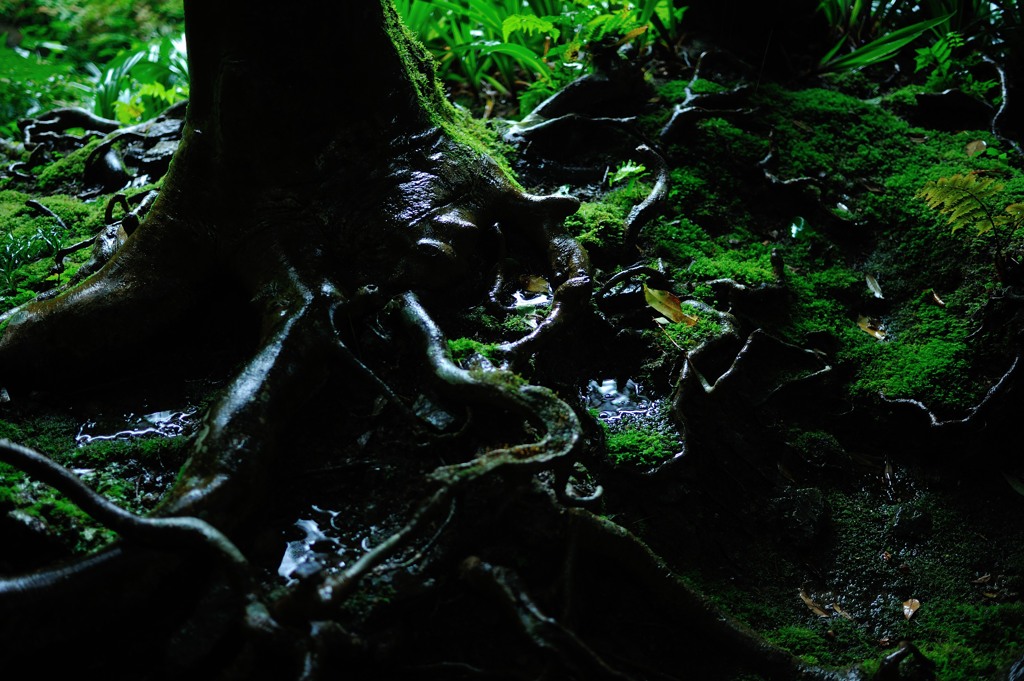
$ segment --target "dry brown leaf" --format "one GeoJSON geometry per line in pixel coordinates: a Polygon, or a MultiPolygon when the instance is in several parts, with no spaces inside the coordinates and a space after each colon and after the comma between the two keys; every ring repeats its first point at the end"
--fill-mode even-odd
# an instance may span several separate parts
{"type": "Polygon", "coordinates": [[[945,307],[945,303],[937,294],[932,288],[930,291],[931,295],[929,300],[935,304],[941,307],[945,307]]]}
{"type": "Polygon", "coordinates": [[[858,318],[858,326],[867,333],[878,339],[883,339],[886,337],[886,333],[881,327],[880,323],[863,315],[858,318]]]}
{"type": "Polygon", "coordinates": [[[828,613],[807,594],[806,590],[802,589],[799,592],[800,597],[810,610],[819,617],[828,617],[828,613]]]}
{"type": "Polygon", "coordinates": [[[969,158],[972,157],[979,153],[983,152],[987,148],[987,144],[984,140],[978,139],[970,142],[965,145],[965,150],[969,158]]]}
{"type": "Polygon", "coordinates": [[[869,289],[872,291],[875,297],[880,299],[884,298],[881,288],[875,277],[870,274],[866,274],[865,279],[869,289]]]}
{"type": "Polygon", "coordinates": [[[838,604],[833,604],[833,608],[838,614],[847,619],[852,621],[853,617],[838,604]]]}
{"type": "Polygon", "coordinates": [[[643,287],[645,299],[648,305],[662,314],[672,322],[685,323],[690,326],[695,325],[698,320],[696,317],[689,315],[682,311],[679,298],[670,292],[651,288],[644,283],[643,287]]]}
{"type": "Polygon", "coordinates": [[[992,576],[990,573],[982,576],[972,581],[971,583],[976,584],[987,584],[992,580],[992,576]]]}
{"type": "Polygon", "coordinates": [[[903,603],[903,613],[905,618],[909,620],[920,607],[921,604],[919,600],[915,598],[911,598],[903,603]]]}

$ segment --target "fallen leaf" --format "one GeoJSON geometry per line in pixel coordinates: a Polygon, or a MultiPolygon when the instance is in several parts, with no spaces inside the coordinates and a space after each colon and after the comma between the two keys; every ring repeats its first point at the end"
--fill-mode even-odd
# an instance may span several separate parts
{"type": "Polygon", "coordinates": [[[929,300],[935,304],[941,307],[945,307],[945,303],[936,293],[933,288],[929,291],[931,295],[929,300]]]}
{"type": "Polygon", "coordinates": [[[638,37],[647,31],[649,27],[647,24],[627,32],[615,45],[622,45],[638,37]]]}
{"type": "Polygon", "coordinates": [[[870,274],[866,274],[865,277],[868,288],[872,291],[875,297],[880,299],[884,298],[881,288],[875,277],[870,274]]]}
{"type": "Polygon", "coordinates": [[[972,581],[971,583],[976,584],[987,584],[991,581],[992,575],[990,574],[986,574],[972,581]]]}
{"type": "Polygon", "coordinates": [[[920,607],[921,604],[919,600],[915,598],[911,598],[903,603],[903,613],[906,619],[910,619],[920,607]]]}
{"type": "Polygon", "coordinates": [[[879,322],[862,315],[858,319],[858,326],[867,333],[878,339],[883,339],[886,337],[886,333],[881,327],[879,322]]]}
{"type": "Polygon", "coordinates": [[[799,591],[800,597],[810,610],[819,617],[828,617],[828,613],[808,595],[804,588],[799,591]]]}
{"type": "Polygon", "coordinates": [[[651,307],[662,314],[672,322],[685,323],[690,326],[695,325],[698,321],[696,317],[689,315],[682,311],[679,298],[670,292],[651,288],[644,283],[643,288],[646,302],[651,307]]]}
{"type": "Polygon", "coordinates": [[[521,284],[527,292],[536,293],[548,293],[550,290],[550,286],[546,280],[542,277],[534,275],[523,275],[520,279],[521,284]]]}
{"type": "Polygon", "coordinates": [[[965,150],[969,158],[977,154],[982,152],[987,148],[987,144],[984,140],[978,139],[970,142],[965,145],[965,150]]]}
{"type": "Polygon", "coordinates": [[[838,614],[847,619],[852,621],[853,617],[846,611],[839,606],[839,604],[833,604],[833,608],[838,614]]]}

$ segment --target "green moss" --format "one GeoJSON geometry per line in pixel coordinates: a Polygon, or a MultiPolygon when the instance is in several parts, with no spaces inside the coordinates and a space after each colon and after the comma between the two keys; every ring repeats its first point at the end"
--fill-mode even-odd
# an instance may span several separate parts
{"type": "Polygon", "coordinates": [[[730,159],[732,164],[739,167],[753,167],[767,154],[770,148],[769,140],[759,136],[748,133],[726,119],[718,117],[713,117],[700,121],[697,126],[699,135],[715,144],[715,152],[730,159]]]}
{"type": "Polygon", "coordinates": [[[80,184],[84,175],[86,162],[93,151],[102,143],[102,139],[97,139],[44,167],[38,177],[38,186],[41,191],[50,192],[59,191],[67,187],[80,184]]]}
{"type": "Polygon", "coordinates": [[[494,359],[497,344],[491,343],[482,343],[473,339],[468,338],[448,339],[448,348],[453,360],[457,362],[464,361],[476,353],[488,359],[494,359]]]}
{"type": "Polygon", "coordinates": [[[652,223],[644,233],[650,244],[651,256],[665,259],[677,267],[683,266],[693,259],[715,253],[718,249],[717,244],[700,225],[685,217],[681,217],[673,220],[659,220],[652,223]]]}
{"type": "Polygon", "coordinates": [[[688,277],[699,280],[710,280],[722,278],[731,278],[742,284],[751,285],[774,282],[775,278],[770,260],[771,246],[755,242],[748,244],[744,247],[732,246],[718,249],[714,256],[703,256],[694,259],[688,270],[688,277]]]}
{"type": "MultiPolygon", "coordinates": [[[[159,499],[159,493],[173,478],[173,471],[186,457],[187,438],[146,437],[129,440],[94,441],[80,448],[74,439],[80,422],[64,413],[39,413],[19,420],[0,420],[0,437],[12,440],[41,452],[59,464],[77,471],[88,485],[127,510],[141,514],[152,509],[159,499]]],[[[115,534],[98,525],[79,508],[51,487],[9,465],[0,463],[0,488],[6,492],[0,503],[36,518],[71,552],[88,552],[108,544],[115,534]]]]}
{"type": "Polygon", "coordinates": [[[810,89],[795,92],[769,85],[759,92],[771,110],[767,117],[773,128],[774,160],[777,165],[776,173],[783,178],[831,176],[832,180],[884,174],[904,163],[906,154],[913,144],[908,137],[909,124],[879,107],[834,90],[810,89]]]}
{"type": "Polygon", "coordinates": [[[906,305],[888,319],[887,339],[859,346],[850,352],[850,358],[860,367],[851,391],[860,395],[884,395],[890,398],[910,398],[922,400],[934,408],[963,408],[973,406],[988,387],[987,382],[974,380],[971,370],[971,351],[967,339],[973,330],[970,320],[958,315],[956,311],[930,302],[930,294],[925,294],[918,301],[906,305]]]}
{"type": "Polygon", "coordinates": [[[677,439],[664,430],[648,425],[633,426],[616,432],[608,432],[606,442],[608,455],[614,463],[647,467],[656,465],[672,458],[679,450],[680,446],[677,439]]]}
{"type": "Polygon", "coordinates": [[[663,326],[658,333],[663,346],[667,349],[673,349],[685,351],[693,350],[703,343],[721,334],[723,329],[719,318],[710,316],[702,311],[693,311],[684,300],[680,305],[684,313],[693,315],[698,321],[692,325],[683,322],[673,323],[663,326]]]}
{"type": "Polygon", "coordinates": [[[576,214],[568,217],[565,222],[566,227],[584,247],[593,248],[599,248],[620,243],[624,235],[626,211],[623,207],[607,202],[583,202],[576,214]]]}
{"type": "Polygon", "coordinates": [[[787,626],[766,632],[762,635],[767,641],[784,649],[811,665],[819,665],[831,657],[828,640],[821,632],[798,626],[787,626]]]}
{"type": "Polygon", "coordinates": [[[500,328],[507,334],[517,335],[532,332],[543,318],[535,311],[527,308],[517,312],[510,312],[501,323],[500,328]]]}
{"type": "Polygon", "coordinates": [[[702,78],[698,78],[693,81],[685,80],[673,80],[662,83],[656,87],[657,96],[668,104],[678,104],[685,101],[688,87],[692,94],[714,94],[726,91],[728,88],[715,82],[702,78]]]}
{"type": "Polygon", "coordinates": [[[917,636],[918,646],[926,656],[936,664],[936,677],[948,681],[1005,678],[1005,670],[1021,656],[1024,637],[1024,603],[992,603],[980,605],[940,600],[921,608],[917,636]]]}
{"type": "MultiPolygon", "coordinates": [[[[400,62],[396,67],[400,73],[404,72],[413,88],[420,105],[432,124],[444,130],[449,137],[468,151],[468,155],[483,155],[493,160],[509,182],[518,187],[515,175],[504,154],[506,147],[498,141],[498,137],[492,132],[487,131],[488,123],[473,120],[468,111],[456,108],[447,97],[442,83],[437,74],[436,62],[423,45],[406,26],[391,3],[382,3],[384,18],[384,28],[391,37],[400,62]]],[[[467,159],[474,166],[479,163],[479,158],[467,159]]]]}

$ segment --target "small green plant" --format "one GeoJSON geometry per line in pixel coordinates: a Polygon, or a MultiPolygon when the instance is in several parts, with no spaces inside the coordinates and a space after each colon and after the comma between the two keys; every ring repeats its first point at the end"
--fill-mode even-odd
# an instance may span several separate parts
{"type": "Polygon", "coordinates": [[[939,17],[912,24],[889,32],[862,44],[845,53],[840,51],[849,44],[849,37],[844,35],[820,61],[819,72],[838,72],[857,69],[885,61],[894,57],[904,48],[932,29],[948,20],[948,17],[939,17]]]}
{"type": "Polygon", "coordinates": [[[927,72],[925,87],[929,91],[938,92],[955,87],[969,95],[984,100],[989,91],[998,85],[997,81],[991,79],[982,81],[975,78],[969,69],[981,59],[975,52],[964,57],[957,54],[965,47],[964,37],[959,33],[954,31],[946,34],[927,47],[919,48],[916,53],[916,73],[927,72]]]}
{"type": "Polygon", "coordinates": [[[647,170],[646,166],[629,160],[621,163],[608,177],[608,183],[610,188],[621,182],[626,181],[627,183],[626,189],[631,195],[635,187],[636,182],[646,174],[647,170]]]}
{"type": "Polygon", "coordinates": [[[993,178],[974,173],[956,174],[929,182],[917,193],[918,197],[924,199],[929,207],[947,216],[953,234],[964,228],[972,228],[978,237],[988,237],[994,241],[993,255],[998,270],[1002,267],[1006,251],[1016,233],[1024,224],[1024,203],[1017,202],[1006,204],[999,210],[996,200],[1006,186],[993,178]]]}
{"type": "Polygon", "coordinates": [[[54,230],[46,231],[38,228],[35,233],[27,236],[22,236],[9,233],[0,238],[0,294],[9,294],[17,291],[18,273],[20,268],[46,255],[54,253],[60,246],[63,237],[54,230]]]}
{"type": "Polygon", "coordinates": [[[165,38],[137,51],[121,53],[103,68],[91,62],[84,66],[91,76],[88,82],[79,86],[91,100],[93,112],[100,116],[127,124],[153,118],[171,105],[187,98],[189,83],[185,42],[183,36],[176,39],[165,38]]]}
{"type": "Polygon", "coordinates": [[[682,10],[675,8],[672,0],[641,0],[637,2],[572,0],[452,0],[398,0],[396,6],[405,23],[437,58],[439,75],[457,90],[490,97],[495,93],[505,96],[526,94],[527,102],[520,102],[520,112],[526,113],[537,103],[586,70],[589,64],[589,56],[595,46],[605,44],[616,47],[630,42],[644,46],[654,32],[667,41],[678,37],[682,10]]]}

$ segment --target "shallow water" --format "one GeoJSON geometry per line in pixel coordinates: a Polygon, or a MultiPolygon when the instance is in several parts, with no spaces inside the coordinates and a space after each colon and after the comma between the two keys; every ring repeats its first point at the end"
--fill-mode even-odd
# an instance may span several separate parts
{"type": "Polygon", "coordinates": [[[183,410],[165,410],[142,415],[130,413],[119,418],[99,417],[87,421],[81,425],[75,439],[77,446],[84,446],[96,441],[125,440],[151,435],[163,437],[173,437],[189,434],[197,422],[198,408],[190,407],[183,410]]]}

